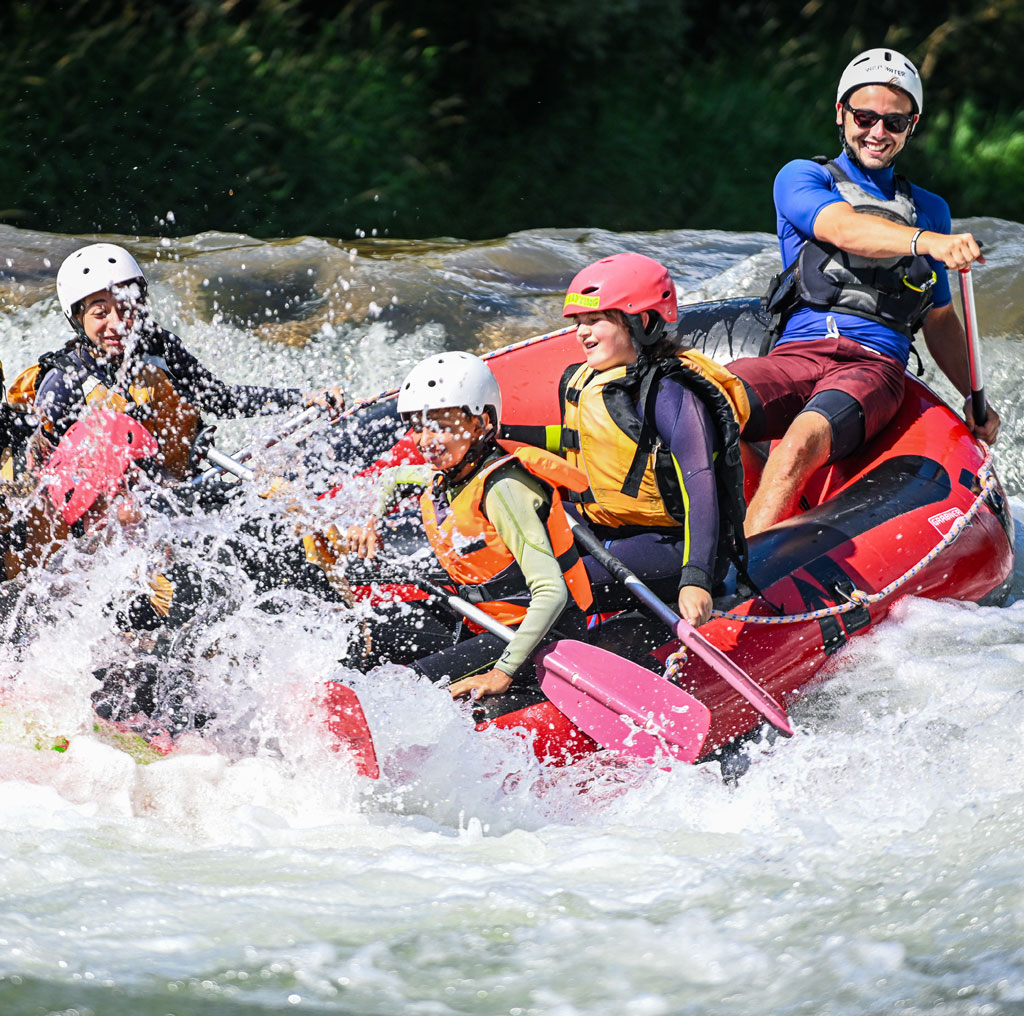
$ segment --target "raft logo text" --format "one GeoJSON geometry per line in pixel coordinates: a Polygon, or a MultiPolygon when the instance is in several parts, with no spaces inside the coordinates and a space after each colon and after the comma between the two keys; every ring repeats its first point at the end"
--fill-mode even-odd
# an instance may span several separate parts
{"type": "Polygon", "coordinates": [[[952,507],[942,512],[928,518],[928,522],[943,536],[947,535],[956,519],[962,517],[964,513],[959,507],[952,507]]]}

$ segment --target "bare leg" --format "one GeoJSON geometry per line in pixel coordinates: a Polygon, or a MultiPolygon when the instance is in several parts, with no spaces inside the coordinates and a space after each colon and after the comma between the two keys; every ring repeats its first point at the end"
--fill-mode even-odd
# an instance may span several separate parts
{"type": "Polygon", "coordinates": [[[777,447],[771,452],[764,468],[759,486],[748,507],[745,524],[746,535],[750,536],[763,531],[781,519],[788,517],[795,509],[805,485],[812,474],[827,462],[831,449],[831,428],[828,420],[818,412],[808,411],[798,415],[788,429],[777,447]]]}

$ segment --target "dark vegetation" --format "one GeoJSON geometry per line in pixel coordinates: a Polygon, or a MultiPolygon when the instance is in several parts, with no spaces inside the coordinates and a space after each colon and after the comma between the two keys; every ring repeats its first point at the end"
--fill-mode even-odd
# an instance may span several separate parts
{"type": "Polygon", "coordinates": [[[807,3],[779,0],[721,5],[693,0],[352,0],[173,0],[157,5],[131,0],[13,0],[0,8],[5,57],[0,66],[0,222],[52,231],[183,234],[221,228],[265,237],[295,234],[489,237],[538,226],[597,226],[613,229],[706,228],[774,230],[770,188],[775,172],[789,158],[837,151],[831,110],[837,76],[851,55],[871,45],[892,44],[916,60],[926,79],[926,118],[899,165],[904,173],[948,198],[955,216],[992,215],[1024,221],[1024,120],[1020,64],[1024,31],[1024,0],[807,3]]]}

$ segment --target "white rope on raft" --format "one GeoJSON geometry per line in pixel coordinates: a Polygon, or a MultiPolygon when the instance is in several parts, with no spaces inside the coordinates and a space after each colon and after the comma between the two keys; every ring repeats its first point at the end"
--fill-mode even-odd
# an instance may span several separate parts
{"type": "MultiPolygon", "coordinates": [[[[712,616],[751,624],[774,625],[801,623],[839,615],[880,602],[911,580],[933,561],[946,548],[952,544],[975,517],[998,481],[991,464],[993,454],[989,448],[976,474],[980,484],[980,490],[966,513],[957,519],[949,531],[928,554],[902,575],[874,594],[856,588],[850,593],[846,602],[813,611],[786,615],[756,616],[712,609],[712,616]]],[[[685,645],[665,660],[665,678],[678,676],[687,657],[685,645]]]]}

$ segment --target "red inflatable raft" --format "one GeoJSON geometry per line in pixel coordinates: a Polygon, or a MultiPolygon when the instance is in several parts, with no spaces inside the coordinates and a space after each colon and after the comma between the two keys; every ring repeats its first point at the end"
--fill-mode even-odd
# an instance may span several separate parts
{"type": "MultiPolygon", "coordinates": [[[[854,456],[819,471],[807,488],[803,510],[750,540],[750,574],[764,595],[745,599],[735,594],[718,598],[715,605],[727,617],[715,617],[700,630],[784,706],[852,636],[862,633],[885,617],[894,601],[906,595],[1001,603],[1008,590],[1014,561],[1012,517],[997,479],[987,466],[986,448],[972,437],[957,414],[917,378],[908,375],[902,408],[885,432],[854,456]]],[[[503,388],[503,423],[515,427],[542,427],[559,421],[557,385],[565,367],[581,359],[574,333],[570,331],[504,348],[487,359],[503,388]]],[[[557,764],[568,763],[598,747],[545,699],[539,689],[481,700],[480,727],[520,728],[530,733],[539,759],[557,764]]],[[[723,363],[764,349],[766,333],[756,300],[734,300],[682,308],[678,336],[723,363]]],[[[674,680],[710,709],[711,723],[696,759],[701,762],[760,726],[763,718],[712,669],[692,653],[674,680]]],[[[745,457],[748,497],[755,486],[767,447],[745,457]]],[[[393,399],[361,410],[362,422],[394,415],[393,399]]],[[[679,642],[667,641],[657,654],[663,660],[680,647],[679,642]]]]}

